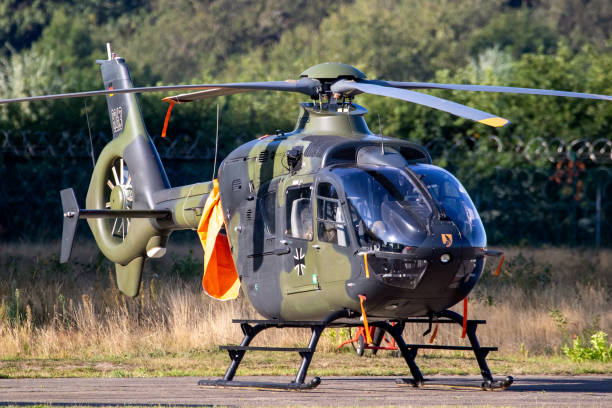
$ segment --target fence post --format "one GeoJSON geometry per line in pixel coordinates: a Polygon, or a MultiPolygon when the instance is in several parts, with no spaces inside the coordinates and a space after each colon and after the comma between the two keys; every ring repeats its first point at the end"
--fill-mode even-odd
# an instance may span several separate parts
{"type": "Polygon", "coordinates": [[[596,209],[595,242],[595,247],[598,248],[600,247],[601,231],[601,184],[598,183],[597,187],[596,198],[596,209]]]}

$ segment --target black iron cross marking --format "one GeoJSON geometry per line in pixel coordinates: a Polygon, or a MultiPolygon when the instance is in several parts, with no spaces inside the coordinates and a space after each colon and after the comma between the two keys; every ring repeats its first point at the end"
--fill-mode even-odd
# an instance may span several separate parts
{"type": "Polygon", "coordinates": [[[302,276],[304,274],[305,264],[305,254],[302,248],[296,248],[295,250],[295,254],[293,255],[294,263],[295,264],[294,269],[298,268],[298,275],[302,276]]]}

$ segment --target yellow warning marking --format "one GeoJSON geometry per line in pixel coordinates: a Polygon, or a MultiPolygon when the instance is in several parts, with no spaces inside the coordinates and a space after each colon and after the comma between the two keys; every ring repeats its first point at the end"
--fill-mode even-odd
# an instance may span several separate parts
{"type": "Polygon", "coordinates": [[[503,118],[497,117],[490,117],[492,118],[488,118],[481,120],[477,122],[481,123],[494,127],[502,127],[509,123],[509,121],[503,118]]]}
{"type": "Polygon", "coordinates": [[[366,278],[369,278],[370,276],[368,264],[367,258],[367,254],[364,254],[364,258],[365,270],[366,278]]]}

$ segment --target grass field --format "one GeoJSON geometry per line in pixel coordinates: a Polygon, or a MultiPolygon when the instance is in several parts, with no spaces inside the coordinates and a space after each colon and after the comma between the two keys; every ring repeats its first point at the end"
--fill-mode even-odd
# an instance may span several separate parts
{"type": "MultiPolygon", "coordinates": [[[[0,376],[145,376],[168,375],[221,375],[227,364],[227,354],[217,351],[217,344],[238,343],[242,337],[239,328],[231,323],[232,318],[258,316],[243,297],[231,302],[217,302],[203,294],[201,288],[202,254],[197,242],[193,245],[175,245],[164,259],[148,263],[141,293],[136,299],[126,298],[117,291],[111,266],[93,246],[79,246],[71,264],[58,264],[59,245],[4,244],[0,248],[0,376]]],[[[612,334],[612,251],[558,248],[508,248],[501,276],[495,278],[492,273],[497,265],[490,263],[469,300],[471,318],[487,319],[488,325],[478,328],[481,344],[499,346],[500,352],[490,354],[489,361],[493,372],[505,374],[550,373],[612,373],[612,363],[585,362],[580,364],[571,361],[559,350],[576,336],[585,338],[599,329],[612,334]]],[[[359,375],[406,374],[405,362],[386,351],[376,356],[355,357],[350,346],[336,353],[337,344],[348,337],[346,330],[326,330],[311,369],[313,375],[359,375]]],[[[420,352],[418,359],[425,374],[479,373],[475,361],[468,354],[420,352]]],[[[298,356],[254,353],[246,357],[241,370],[242,374],[294,374],[298,356]]],[[[265,331],[253,344],[296,345],[306,345],[309,334],[306,330],[265,331]]],[[[436,344],[464,344],[460,336],[461,327],[441,325],[436,344]]],[[[421,342],[425,325],[406,328],[405,334],[408,342],[421,342]]]]}

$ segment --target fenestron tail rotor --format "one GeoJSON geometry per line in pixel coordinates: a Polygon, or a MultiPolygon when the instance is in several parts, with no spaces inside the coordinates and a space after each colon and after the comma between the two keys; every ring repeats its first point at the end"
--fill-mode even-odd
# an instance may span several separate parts
{"type": "MultiPolygon", "coordinates": [[[[107,179],[108,195],[108,199],[104,208],[115,210],[132,210],[134,202],[134,189],[132,183],[132,179],[128,168],[123,159],[124,158],[120,158],[115,161],[111,167],[111,173],[107,179]]],[[[115,218],[112,222],[111,235],[124,241],[129,231],[131,222],[130,218],[115,218]]]]}

